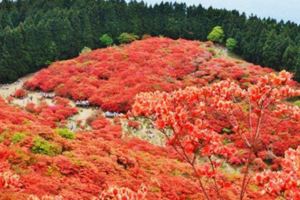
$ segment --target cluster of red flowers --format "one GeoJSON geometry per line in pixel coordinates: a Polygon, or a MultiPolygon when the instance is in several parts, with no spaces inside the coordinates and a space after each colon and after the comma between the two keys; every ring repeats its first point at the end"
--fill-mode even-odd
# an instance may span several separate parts
{"type": "Polygon", "coordinates": [[[136,121],[129,120],[128,123],[128,127],[135,128],[133,129],[138,129],[140,127],[140,123],[136,121]]]}
{"type": "Polygon", "coordinates": [[[103,191],[100,195],[98,199],[97,198],[94,200],[105,200],[109,199],[114,200],[143,200],[145,199],[147,190],[145,186],[143,185],[142,184],[140,188],[137,193],[128,188],[121,188],[116,186],[112,186],[105,191],[103,191]]]}
{"type": "Polygon", "coordinates": [[[16,174],[11,171],[10,166],[6,159],[7,159],[9,155],[8,151],[5,151],[1,144],[0,149],[0,192],[2,188],[3,189],[14,188],[20,186],[20,184],[19,179],[20,179],[19,175],[16,174]]]}
{"type": "Polygon", "coordinates": [[[35,195],[30,195],[27,200],[63,200],[63,197],[59,196],[45,195],[41,197],[39,197],[35,195]]]}
{"type": "Polygon", "coordinates": [[[300,199],[300,181],[299,183],[300,175],[299,173],[300,169],[300,146],[296,150],[292,149],[287,150],[284,157],[281,162],[282,170],[278,171],[265,171],[261,173],[256,175],[255,179],[259,185],[264,187],[263,193],[267,193],[273,196],[278,197],[282,197],[286,199],[300,199]]]}
{"type": "Polygon", "coordinates": [[[26,110],[37,115],[39,117],[44,119],[44,124],[51,125],[49,126],[53,127],[57,126],[56,122],[61,122],[59,123],[64,124],[66,123],[66,119],[70,117],[78,112],[76,107],[72,107],[69,100],[59,97],[55,97],[54,100],[54,105],[49,105],[45,102],[41,102],[38,106],[33,103],[28,103],[25,107],[26,110]]]}
{"type": "Polygon", "coordinates": [[[28,92],[23,89],[17,89],[13,95],[12,96],[16,98],[22,98],[26,97],[27,93],[28,92]]]}
{"type": "Polygon", "coordinates": [[[243,61],[237,60],[231,60],[223,58],[214,58],[206,62],[199,66],[199,70],[193,74],[195,77],[200,78],[207,81],[207,82],[211,82],[217,79],[221,80],[225,80],[230,79],[239,81],[240,84],[246,86],[251,83],[255,83],[260,77],[272,72],[274,71],[269,68],[262,68],[261,66],[255,65],[250,64],[243,61]]]}

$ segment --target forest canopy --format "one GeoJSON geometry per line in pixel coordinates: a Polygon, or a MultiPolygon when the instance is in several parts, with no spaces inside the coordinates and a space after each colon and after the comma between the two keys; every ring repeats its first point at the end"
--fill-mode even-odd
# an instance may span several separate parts
{"type": "Polygon", "coordinates": [[[285,69],[295,73],[295,79],[300,80],[300,26],[292,22],[278,22],[273,19],[261,19],[255,16],[248,17],[243,13],[236,11],[229,11],[221,9],[205,8],[200,5],[196,6],[188,6],[183,3],[164,3],[149,5],[143,2],[132,1],[127,3],[123,0],[21,0],[15,1],[3,0],[0,4],[0,83],[6,83],[14,81],[24,75],[38,70],[56,60],[62,60],[76,56],[85,46],[93,49],[106,46],[98,39],[105,34],[109,35],[113,41],[118,42],[122,33],[131,33],[141,37],[145,34],[156,36],[161,35],[173,38],[182,38],[198,40],[206,40],[213,27],[220,26],[224,31],[225,37],[222,43],[226,44],[226,39],[232,38],[237,42],[233,50],[238,55],[251,62],[279,70],[285,69]]]}

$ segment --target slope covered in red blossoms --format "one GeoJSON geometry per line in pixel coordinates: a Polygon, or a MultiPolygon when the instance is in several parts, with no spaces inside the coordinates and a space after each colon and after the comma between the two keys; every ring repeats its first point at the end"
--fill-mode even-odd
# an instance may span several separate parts
{"type": "Polygon", "coordinates": [[[74,59],[56,62],[49,67],[37,73],[24,84],[24,88],[19,88],[6,101],[0,97],[0,200],[71,200],[75,199],[92,200],[135,200],[139,199],[150,200],[233,200],[240,199],[244,171],[248,171],[255,179],[249,179],[245,194],[242,199],[275,199],[280,196],[299,200],[300,185],[297,181],[300,157],[299,150],[295,150],[300,144],[299,108],[293,105],[291,97],[299,98],[300,91],[297,83],[291,80],[291,75],[286,72],[275,73],[271,70],[220,54],[213,43],[153,37],[122,46],[116,46],[85,53],[74,59]],[[75,106],[71,100],[88,100],[89,105],[99,106],[103,111],[113,111],[126,113],[113,119],[105,117],[100,109],[93,107],[98,113],[86,120],[88,125],[72,131],[67,128],[73,117],[81,113],[83,109],[75,106]],[[49,103],[49,99],[42,99],[40,103],[29,101],[22,107],[13,105],[15,98],[32,98],[32,91],[53,92],[57,95],[49,103]],[[166,137],[167,145],[160,146],[135,138],[131,134],[143,131],[150,135],[162,131],[166,137]],[[247,153],[248,148],[247,143],[255,132],[254,140],[258,139],[256,126],[261,126],[259,142],[253,142],[253,152],[247,153]],[[254,161],[246,167],[248,157],[254,161]],[[248,123],[255,128],[247,129],[248,123]],[[287,114],[291,114],[293,119],[289,120],[287,114]],[[209,165],[215,166],[212,172],[209,165]],[[260,122],[262,112],[264,120],[260,122]],[[149,119],[150,125],[144,122],[149,119]],[[191,159],[193,154],[198,156],[191,159]]]}
{"type": "Polygon", "coordinates": [[[40,89],[44,91],[54,91],[58,95],[72,98],[76,100],[88,100],[93,104],[100,106],[106,110],[123,112],[128,110],[133,101],[133,97],[139,92],[160,90],[169,91],[182,87],[180,79],[196,70],[196,66],[192,61],[197,59],[199,64],[210,59],[212,54],[200,47],[200,43],[183,40],[176,41],[164,38],[154,38],[141,41],[139,41],[123,47],[112,47],[98,50],[84,54],[72,60],[57,62],[50,66],[50,68],[43,70],[25,84],[28,89],[40,89]]]}
{"type": "Polygon", "coordinates": [[[193,178],[189,175],[189,171],[185,164],[178,162],[173,151],[169,149],[164,149],[136,139],[124,141],[120,139],[121,135],[121,126],[110,122],[103,118],[102,126],[97,126],[94,131],[76,133],[76,138],[68,139],[58,134],[59,130],[48,125],[43,116],[32,114],[15,107],[10,106],[0,99],[0,119],[1,135],[0,154],[0,199],[9,199],[16,200],[29,199],[30,195],[41,197],[48,195],[54,198],[60,196],[64,199],[90,199],[98,197],[101,192],[111,186],[125,187],[137,191],[143,183],[147,188],[147,199],[183,199],[187,198],[198,199],[201,195],[197,193],[197,187],[193,178]],[[175,182],[177,187],[173,188],[175,182]]]}
{"type": "Polygon", "coordinates": [[[175,40],[164,38],[158,38],[154,37],[139,41],[136,41],[128,45],[97,50],[81,55],[75,59],[53,63],[49,68],[40,71],[31,79],[25,83],[26,88],[33,90],[38,89],[47,92],[54,91],[57,95],[70,98],[77,100],[89,100],[90,103],[99,106],[105,110],[121,112],[125,112],[129,110],[133,102],[134,96],[140,92],[163,91],[171,91],[191,85],[198,84],[204,85],[217,79],[224,79],[231,78],[239,80],[243,83],[254,81],[256,77],[271,71],[270,69],[260,67],[247,64],[246,67],[244,62],[234,61],[220,58],[212,60],[214,52],[209,51],[210,43],[202,43],[198,41],[190,41],[181,39],[175,40]]]}

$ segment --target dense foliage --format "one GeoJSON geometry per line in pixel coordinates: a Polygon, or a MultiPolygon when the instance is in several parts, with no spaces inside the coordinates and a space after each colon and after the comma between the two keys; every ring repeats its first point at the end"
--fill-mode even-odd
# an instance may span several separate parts
{"type": "Polygon", "coordinates": [[[238,44],[234,51],[249,61],[277,69],[285,69],[296,73],[296,79],[300,79],[299,61],[300,28],[297,24],[290,22],[277,22],[272,19],[260,19],[254,16],[247,17],[239,12],[214,9],[210,8],[206,9],[201,6],[189,6],[177,3],[163,3],[150,6],[142,2],[133,1],[127,4],[124,0],[87,0],[19,0],[15,1],[9,0],[3,0],[0,4],[0,83],[13,81],[27,73],[36,71],[42,67],[58,59],[64,59],[76,56],[83,47],[97,48],[102,46],[99,37],[104,34],[109,34],[116,41],[122,32],[133,33],[139,36],[146,34],[167,36],[173,38],[182,38],[205,40],[214,26],[221,26],[224,30],[226,38],[235,38],[238,44]]]}

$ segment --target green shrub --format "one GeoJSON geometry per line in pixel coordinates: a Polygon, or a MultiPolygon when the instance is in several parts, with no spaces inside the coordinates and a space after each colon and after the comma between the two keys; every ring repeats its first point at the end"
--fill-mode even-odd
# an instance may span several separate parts
{"type": "Polygon", "coordinates": [[[51,143],[43,138],[39,137],[37,137],[34,139],[34,143],[31,149],[32,151],[33,152],[39,154],[43,154],[51,156],[54,156],[61,153],[62,152],[62,148],[58,145],[53,143],[51,143]]]}
{"type": "Polygon", "coordinates": [[[12,142],[13,143],[15,144],[21,142],[26,136],[24,133],[20,132],[16,133],[12,136],[11,140],[12,142]]]}
{"type": "Polygon", "coordinates": [[[99,39],[101,44],[105,46],[111,46],[112,45],[114,41],[113,41],[112,37],[111,37],[107,34],[103,34],[99,39]]]}
{"type": "Polygon", "coordinates": [[[128,43],[132,42],[140,38],[139,37],[139,36],[136,35],[131,33],[122,33],[118,38],[118,40],[121,44],[128,43]]]}
{"type": "Polygon", "coordinates": [[[73,132],[66,128],[59,128],[57,129],[56,130],[56,131],[60,136],[65,138],[68,139],[74,139],[76,137],[74,132],[73,132]]]}

